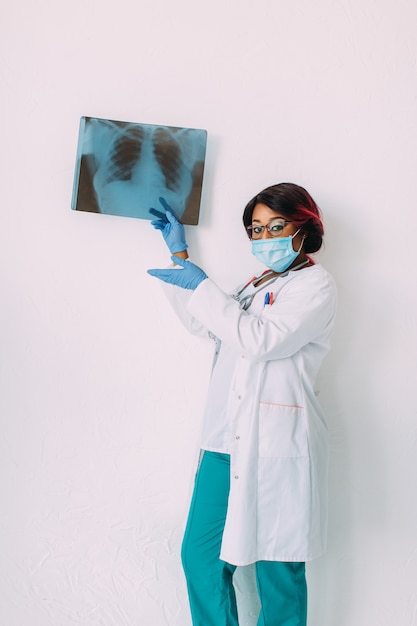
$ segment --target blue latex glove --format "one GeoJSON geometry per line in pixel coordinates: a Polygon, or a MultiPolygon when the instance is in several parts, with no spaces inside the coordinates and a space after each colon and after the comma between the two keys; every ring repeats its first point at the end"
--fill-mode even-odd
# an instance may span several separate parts
{"type": "Polygon", "coordinates": [[[154,276],[167,283],[187,289],[193,290],[204,280],[208,278],[204,271],[194,264],[189,261],[173,255],[171,258],[174,263],[181,266],[184,269],[152,269],[148,270],[148,274],[154,276]]]}
{"type": "Polygon", "coordinates": [[[165,210],[165,214],[152,208],[150,209],[150,213],[159,219],[151,221],[152,226],[156,229],[161,231],[164,239],[171,253],[180,252],[186,250],[188,246],[185,239],[185,234],[184,227],[176,218],[172,212],[172,210],[164,198],[160,197],[159,200],[165,210]]]}

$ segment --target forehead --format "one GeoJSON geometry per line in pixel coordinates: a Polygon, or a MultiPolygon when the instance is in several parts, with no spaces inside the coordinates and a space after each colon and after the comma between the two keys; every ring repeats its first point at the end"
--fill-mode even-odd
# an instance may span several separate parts
{"type": "Polygon", "coordinates": [[[268,206],[262,203],[257,203],[254,208],[252,215],[252,222],[267,223],[273,219],[277,218],[281,218],[285,219],[284,216],[268,207],[268,206]]]}

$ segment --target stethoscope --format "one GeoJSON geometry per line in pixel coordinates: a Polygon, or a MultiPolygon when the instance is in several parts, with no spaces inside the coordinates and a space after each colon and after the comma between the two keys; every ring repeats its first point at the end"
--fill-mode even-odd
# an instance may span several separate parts
{"type": "Polygon", "coordinates": [[[267,286],[273,283],[278,279],[287,276],[291,270],[292,271],[299,269],[310,262],[308,259],[298,265],[280,274],[276,274],[272,269],[262,273],[260,276],[256,276],[252,278],[246,283],[236,292],[232,294],[232,298],[238,301],[241,309],[245,311],[249,308],[258,292],[267,286]],[[267,276],[271,276],[268,280],[264,280],[260,286],[256,287],[253,292],[242,297],[241,294],[251,285],[263,278],[265,279],[267,276]]]}

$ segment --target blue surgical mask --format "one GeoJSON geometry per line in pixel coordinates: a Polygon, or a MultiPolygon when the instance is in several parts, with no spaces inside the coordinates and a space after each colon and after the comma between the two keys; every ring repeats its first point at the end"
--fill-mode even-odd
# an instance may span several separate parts
{"type": "Polygon", "coordinates": [[[303,244],[303,240],[298,251],[294,251],[292,244],[292,240],[298,233],[300,228],[294,235],[286,237],[280,237],[256,240],[252,240],[252,252],[257,259],[268,268],[278,273],[285,271],[290,266],[300,253],[303,244]]]}

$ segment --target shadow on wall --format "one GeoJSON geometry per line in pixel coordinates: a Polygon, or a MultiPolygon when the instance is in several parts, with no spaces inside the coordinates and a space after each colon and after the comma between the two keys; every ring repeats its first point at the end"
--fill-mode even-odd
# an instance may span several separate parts
{"type": "MultiPolygon", "coordinates": [[[[310,563],[307,568],[309,588],[309,626],[350,626],[357,567],[354,559],[357,552],[353,539],[369,533],[373,534],[382,523],[384,513],[383,492],[383,454],[378,445],[378,436],[368,418],[375,412],[371,395],[372,362],[379,357],[369,346],[369,330],[364,324],[375,316],[365,310],[372,307],[372,297],[367,282],[368,272],[352,274],[350,259],[353,252],[350,242],[354,241],[355,267],[368,268],[370,250],[362,232],[350,232],[351,220],[335,224],[326,215],[328,242],[320,260],[335,278],[338,290],[338,314],[332,340],[332,348],[325,360],[318,378],[318,388],[322,390],[319,397],[328,421],[330,437],[329,495],[329,526],[327,555],[310,563]],[[364,302],[363,293],[370,295],[364,302]]],[[[340,210],[337,215],[349,215],[349,211],[340,210]]],[[[366,598],[366,588],[362,593],[366,598]]]]}
{"type": "Polygon", "coordinates": [[[260,604],[256,585],[255,566],[250,565],[243,567],[238,567],[234,575],[234,583],[238,608],[239,626],[256,626],[260,608],[260,604]]]}

